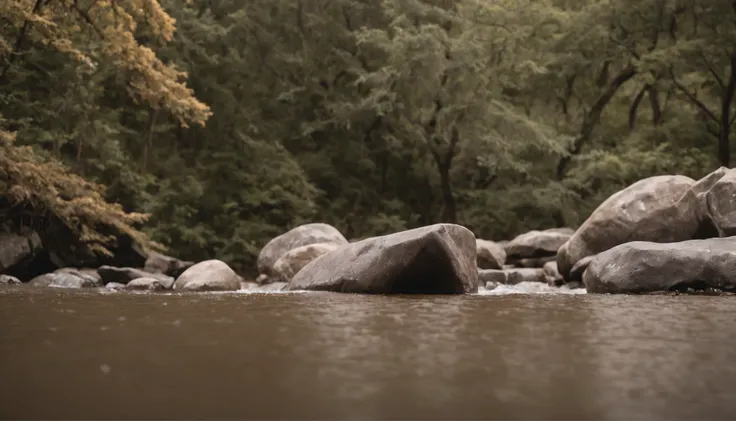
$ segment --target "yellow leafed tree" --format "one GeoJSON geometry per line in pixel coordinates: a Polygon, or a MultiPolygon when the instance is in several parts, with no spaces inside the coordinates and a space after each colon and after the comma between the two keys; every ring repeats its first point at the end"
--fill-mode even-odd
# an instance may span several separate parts
{"type": "MultiPolygon", "coordinates": [[[[195,98],[193,91],[186,86],[186,73],[159,59],[151,48],[138,42],[143,36],[149,45],[166,43],[172,39],[176,23],[162,8],[157,0],[0,0],[0,93],[9,94],[11,73],[23,66],[23,56],[31,48],[55,50],[73,57],[82,75],[103,64],[117,68],[124,77],[132,97],[154,109],[166,110],[185,127],[193,123],[203,126],[211,114],[210,108],[195,98]]],[[[0,117],[0,220],[13,222],[15,226],[31,226],[41,234],[45,248],[65,265],[92,264],[103,262],[124,248],[162,249],[134,227],[147,219],[147,215],[125,212],[121,205],[105,202],[103,186],[91,183],[72,173],[59,162],[43,160],[28,147],[14,145],[14,134],[0,117]]]]}
{"type": "Polygon", "coordinates": [[[130,90],[135,99],[143,101],[153,108],[169,110],[184,127],[191,123],[203,125],[211,114],[210,108],[195,98],[192,90],[186,86],[186,74],[158,58],[152,49],[137,42],[136,35],[145,34],[146,38],[155,43],[163,44],[171,41],[175,28],[175,20],[168,15],[156,0],[5,0],[0,2],[0,16],[4,16],[5,23],[0,28],[0,61],[2,68],[0,75],[0,85],[25,45],[29,43],[45,45],[72,56],[83,66],[94,68],[101,60],[111,63],[127,76],[130,90]]]}

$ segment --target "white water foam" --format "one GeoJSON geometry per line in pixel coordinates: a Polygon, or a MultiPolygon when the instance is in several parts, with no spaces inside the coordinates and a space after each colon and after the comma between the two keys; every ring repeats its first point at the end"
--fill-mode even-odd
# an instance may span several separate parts
{"type": "Polygon", "coordinates": [[[565,287],[552,287],[546,284],[535,282],[523,282],[513,285],[500,285],[493,289],[489,290],[482,288],[479,289],[478,295],[499,295],[522,294],[585,294],[588,292],[583,288],[570,289],[565,287]]]}
{"type": "MultiPolygon", "coordinates": [[[[476,295],[500,295],[523,294],[561,294],[572,295],[585,294],[588,292],[583,288],[570,289],[565,287],[552,287],[546,284],[535,282],[523,282],[513,285],[501,285],[491,290],[481,287],[476,295]]],[[[239,294],[247,295],[278,294],[308,294],[313,292],[311,291],[297,290],[293,291],[285,290],[265,290],[258,288],[250,288],[231,291],[205,291],[195,292],[198,294],[226,295],[239,294]]],[[[127,290],[121,291],[104,288],[100,288],[99,292],[103,294],[115,294],[121,292],[137,294],[150,294],[155,292],[143,290],[127,290]]],[[[178,292],[176,291],[166,291],[169,292],[178,292]]]]}

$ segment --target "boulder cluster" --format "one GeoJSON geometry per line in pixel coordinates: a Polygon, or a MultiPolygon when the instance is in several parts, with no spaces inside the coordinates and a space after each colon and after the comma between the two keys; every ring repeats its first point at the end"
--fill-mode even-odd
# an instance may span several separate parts
{"type": "Polygon", "coordinates": [[[258,277],[253,281],[246,281],[221,260],[187,262],[157,253],[148,254],[141,268],[104,265],[96,268],[64,268],[25,279],[15,275],[43,246],[34,231],[0,235],[0,284],[26,284],[34,286],[89,287],[142,290],[207,291],[228,291],[244,289],[259,291],[302,290],[378,294],[464,294],[508,284],[539,282],[562,288],[586,288],[589,293],[641,293],[709,291],[728,292],[736,289],[736,171],[720,168],[699,181],[681,175],[648,177],[614,194],[601,204],[578,229],[558,228],[530,231],[508,241],[497,242],[477,238],[468,228],[454,224],[437,224],[351,242],[333,226],[322,223],[311,223],[296,227],[274,238],[262,248],[257,261],[258,277]]]}

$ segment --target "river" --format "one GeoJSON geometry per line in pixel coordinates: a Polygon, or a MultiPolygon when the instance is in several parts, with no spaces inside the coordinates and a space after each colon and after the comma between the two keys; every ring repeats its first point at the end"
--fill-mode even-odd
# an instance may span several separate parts
{"type": "Polygon", "coordinates": [[[656,419],[734,419],[736,415],[736,299],[732,297],[686,296],[619,296],[551,293],[544,287],[515,286],[473,296],[373,296],[327,293],[138,293],[52,288],[5,287],[0,292],[0,417],[6,419],[205,419],[609,419],[613,420],[656,419]]]}

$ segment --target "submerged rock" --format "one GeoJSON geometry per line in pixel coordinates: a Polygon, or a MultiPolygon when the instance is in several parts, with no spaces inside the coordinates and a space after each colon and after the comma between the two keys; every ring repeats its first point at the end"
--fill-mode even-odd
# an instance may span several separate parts
{"type": "Polygon", "coordinates": [[[17,278],[13,276],[7,275],[0,275],[0,284],[9,285],[18,285],[23,283],[17,278]]]}
{"type": "Polygon", "coordinates": [[[174,284],[174,290],[205,291],[213,291],[238,290],[241,284],[242,278],[238,275],[225,263],[219,260],[214,259],[197,263],[188,269],[177,278],[174,284]]]}
{"type": "Polygon", "coordinates": [[[371,238],[343,246],[309,263],[292,279],[286,290],[316,290],[342,292],[386,294],[397,293],[438,293],[453,294],[477,292],[479,283],[476,265],[476,244],[474,234],[463,226],[452,224],[438,224],[378,237],[371,238]]]}
{"type": "Polygon", "coordinates": [[[476,244],[477,266],[480,269],[501,269],[506,261],[506,253],[503,246],[491,241],[480,239],[476,239],[476,244]]]}
{"type": "Polygon", "coordinates": [[[721,290],[736,290],[736,237],[686,241],[674,243],[632,242],[620,245],[597,255],[589,265],[583,276],[585,287],[589,293],[643,293],[676,290],[684,291],[688,289],[703,290],[710,288],[721,290]]]}
{"type": "Polygon", "coordinates": [[[30,280],[28,284],[32,286],[41,287],[51,286],[56,287],[78,288],[97,287],[101,286],[97,279],[77,271],[66,269],[38,276],[30,280]]]}
{"type": "Polygon", "coordinates": [[[550,261],[545,263],[543,267],[543,271],[547,279],[548,284],[551,286],[561,286],[564,282],[562,276],[558,270],[556,261],[550,261]]]}
{"type": "Polygon", "coordinates": [[[106,284],[105,284],[104,288],[106,289],[113,290],[117,291],[125,289],[126,285],[124,284],[119,283],[115,282],[111,282],[106,284]]]}
{"type": "Polygon", "coordinates": [[[275,275],[274,266],[278,259],[291,250],[302,246],[320,243],[337,245],[339,246],[348,244],[348,242],[342,234],[333,226],[323,223],[310,223],[295,228],[281,235],[274,238],[265,245],[260,252],[257,261],[257,268],[259,273],[270,276],[275,275]]]}
{"type": "Polygon", "coordinates": [[[524,282],[548,283],[543,269],[539,268],[515,268],[505,270],[507,277],[506,284],[513,285],[524,282]]]}
{"type": "Polygon", "coordinates": [[[159,273],[151,273],[138,269],[127,267],[100,266],[97,271],[101,278],[103,283],[116,282],[126,284],[134,279],[143,278],[152,278],[160,280],[163,283],[173,283],[174,279],[172,277],[159,273]]]}
{"type": "Polygon", "coordinates": [[[142,290],[159,291],[168,290],[172,289],[174,282],[173,278],[168,278],[171,280],[163,280],[158,278],[150,277],[143,277],[141,278],[137,278],[132,280],[125,285],[125,289],[132,290],[142,290]]]}
{"type": "Polygon", "coordinates": [[[501,284],[514,285],[523,282],[533,282],[546,283],[547,281],[544,270],[539,268],[505,268],[501,270],[480,270],[478,273],[482,284],[501,284]]]}
{"type": "Polygon", "coordinates": [[[507,284],[507,273],[505,270],[491,269],[478,270],[479,285],[490,285],[507,284]]]}
{"type": "Polygon", "coordinates": [[[624,243],[635,240],[659,242],[671,242],[691,239],[699,229],[700,224],[697,215],[699,205],[695,195],[685,195],[696,182],[690,177],[678,176],[657,176],[643,179],[616,193],[603,202],[559,250],[557,256],[558,269],[565,279],[569,279],[573,265],[584,257],[594,255],[624,243]]]}
{"type": "MultiPolygon", "coordinates": [[[[338,248],[339,246],[335,244],[323,243],[316,243],[298,247],[290,250],[279,258],[274,265],[273,271],[274,275],[268,279],[271,282],[284,282],[288,283],[304,266],[321,256],[338,248]]],[[[267,282],[259,282],[262,284],[267,282]]]]}
{"type": "Polygon", "coordinates": [[[528,268],[543,268],[547,263],[552,262],[556,262],[556,255],[550,255],[545,257],[529,258],[524,258],[514,261],[515,267],[528,268]]]}

